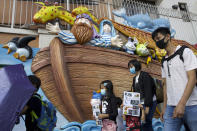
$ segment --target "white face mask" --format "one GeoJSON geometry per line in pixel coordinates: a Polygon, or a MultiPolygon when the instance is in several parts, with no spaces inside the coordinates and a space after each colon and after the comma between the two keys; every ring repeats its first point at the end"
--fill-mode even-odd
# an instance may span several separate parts
{"type": "Polygon", "coordinates": [[[106,94],[106,89],[101,89],[101,95],[105,96],[106,94]]]}

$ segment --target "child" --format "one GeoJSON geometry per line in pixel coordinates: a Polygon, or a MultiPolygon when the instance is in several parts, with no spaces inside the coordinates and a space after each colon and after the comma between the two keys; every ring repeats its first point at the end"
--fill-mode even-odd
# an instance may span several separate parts
{"type": "Polygon", "coordinates": [[[28,77],[30,81],[35,87],[37,89],[34,93],[33,95],[27,103],[23,110],[21,114],[23,115],[23,114],[25,115],[25,119],[26,131],[43,131],[38,127],[37,126],[37,121],[32,119],[31,112],[32,110],[35,111],[35,112],[38,117],[40,117],[41,113],[41,108],[42,106],[41,101],[38,97],[39,97],[41,96],[36,92],[38,91],[41,84],[41,80],[38,77],[34,75],[31,75],[29,76],[28,77]],[[39,96],[37,97],[34,96],[39,96]]]}
{"type": "Polygon", "coordinates": [[[102,114],[99,114],[98,118],[101,119],[102,119],[103,126],[102,131],[116,131],[116,117],[118,114],[117,109],[117,105],[116,98],[113,92],[113,85],[111,81],[109,80],[104,80],[106,81],[101,82],[100,86],[102,98],[102,114]]]}

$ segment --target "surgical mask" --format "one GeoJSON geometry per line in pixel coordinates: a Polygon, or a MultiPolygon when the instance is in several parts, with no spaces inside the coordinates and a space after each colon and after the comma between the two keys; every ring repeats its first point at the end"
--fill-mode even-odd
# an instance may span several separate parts
{"type": "Polygon", "coordinates": [[[167,47],[168,41],[166,42],[164,42],[164,39],[167,37],[165,36],[164,38],[156,42],[157,47],[161,49],[165,49],[167,47]]]}
{"type": "Polygon", "coordinates": [[[101,95],[105,96],[106,94],[106,90],[105,89],[101,89],[101,95]]]}
{"type": "Polygon", "coordinates": [[[136,73],[135,68],[136,67],[134,67],[130,68],[130,70],[131,74],[135,74],[136,73]]]}

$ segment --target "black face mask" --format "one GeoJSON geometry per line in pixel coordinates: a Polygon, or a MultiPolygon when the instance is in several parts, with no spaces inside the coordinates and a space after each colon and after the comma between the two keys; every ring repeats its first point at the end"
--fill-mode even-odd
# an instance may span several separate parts
{"type": "Polygon", "coordinates": [[[156,42],[157,47],[161,49],[165,49],[167,47],[168,41],[166,42],[164,42],[164,39],[167,37],[165,36],[164,38],[156,42]]]}

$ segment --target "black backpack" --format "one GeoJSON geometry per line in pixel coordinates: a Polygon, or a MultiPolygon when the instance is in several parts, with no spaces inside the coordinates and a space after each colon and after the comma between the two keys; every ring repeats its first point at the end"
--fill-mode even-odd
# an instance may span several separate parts
{"type": "MultiPolygon", "coordinates": [[[[184,45],[180,47],[174,54],[167,58],[164,57],[166,56],[163,57],[161,61],[162,67],[163,69],[163,65],[164,61],[168,61],[167,62],[176,56],[179,55],[180,58],[184,63],[183,54],[184,49],[189,48],[188,46],[184,45]]],[[[168,69],[168,75],[170,76],[169,66],[168,69]]],[[[196,78],[197,76],[197,69],[196,71],[196,78]]],[[[197,80],[196,82],[196,87],[197,85],[197,80]]]]}

